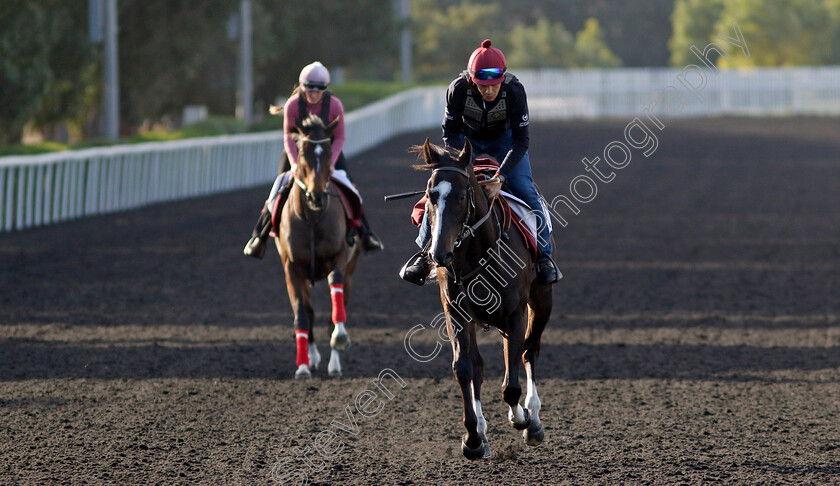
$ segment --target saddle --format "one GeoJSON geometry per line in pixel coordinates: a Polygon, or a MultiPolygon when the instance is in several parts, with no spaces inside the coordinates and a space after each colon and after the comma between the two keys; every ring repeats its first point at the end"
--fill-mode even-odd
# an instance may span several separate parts
{"type": "MultiPolygon", "coordinates": [[[[521,200],[504,189],[504,185],[497,202],[501,210],[502,224],[503,231],[508,231],[511,226],[515,227],[522,235],[534,262],[538,255],[536,218],[531,213],[531,208],[521,200]]],[[[477,158],[473,166],[476,178],[480,181],[487,180],[493,177],[499,169],[499,163],[494,158],[477,158]]],[[[425,195],[414,205],[411,215],[411,221],[415,226],[420,227],[426,208],[427,197],[425,195]]]]}
{"type": "MultiPolygon", "coordinates": [[[[341,170],[334,170],[331,179],[333,186],[337,188],[338,199],[340,200],[347,219],[348,228],[356,229],[361,227],[360,219],[362,215],[363,201],[362,197],[355,185],[348,178],[345,171],[341,170]]],[[[270,234],[273,237],[278,235],[280,216],[282,212],[282,208],[285,203],[286,196],[278,196],[275,200],[270,202],[269,206],[272,216],[272,230],[270,234]]],[[[288,172],[283,175],[281,186],[294,183],[292,182],[292,173],[288,172]]]]}

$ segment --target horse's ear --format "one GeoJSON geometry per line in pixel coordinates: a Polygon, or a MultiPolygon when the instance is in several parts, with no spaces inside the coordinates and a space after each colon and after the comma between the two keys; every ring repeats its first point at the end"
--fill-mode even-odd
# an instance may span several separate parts
{"type": "Polygon", "coordinates": [[[325,127],[326,135],[327,133],[328,137],[332,137],[334,131],[337,127],[341,119],[341,115],[339,115],[339,116],[325,127]]]}
{"type": "Polygon", "coordinates": [[[459,160],[464,167],[469,166],[472,162],[473,152],[473,148],[469,140],[470,139],[465,138],[465,143],[463,148],[459,155],[459,160]]]}
{"type": "Polygon", "coordinates": [[[433,159],[432,150],[429,138],[427,137],[422,148],[423,148],[423,152],[426,163],[430,164],[434,163],[433,159]]]}

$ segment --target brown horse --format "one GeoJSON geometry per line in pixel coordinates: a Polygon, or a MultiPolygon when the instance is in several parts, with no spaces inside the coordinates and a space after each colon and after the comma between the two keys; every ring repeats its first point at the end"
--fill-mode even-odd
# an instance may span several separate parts
{"type": "Polygon", "coordinates": [[[327,278],[330,286],[334,329],[330,339],[331,353],[328,370],[330,376],[341,376],[339,352],[349,346],[349,338],[345,328],[346,317],[345,308],[353,274],[361,247],[356,237],[350,245],[347,238],[347,222],[342,204],[338,199],[337,188],[331,188],[331,137],[339,119],[326,126],[318,116],[310,115],[297,130],[298,160],[293,169],[294,185],[283,208],[276,244],[284,266],[288,293],[295,317],[297,349],[297,367],[295,378],[307,378],[311,376],[310,368],[318,369],[320,358],[313,334],[314,311],[310,300],[309,287],[318,281],[327,278]]]}
{"type": "Polygon", "coordinates": [[[428,211],[432,235],[429,253],[436,264],[442,304],[447,318],[447,329],[453,352],[453,371],[461,389],[464,410],[463,421],[467,431],[462,441],[462,453],[469,459],[490,458],[490,450],[486,434],[487,426],[481,408],[480,396],[484,366],[476,342],[476,324],[496,327],[504,338],[505,375],[502,387],[503,400],[509,405],[508,419],[514,428],[522,431],[527,444],[536,445],[544,441],[544,432],[539,417],[540,404],[535,381],[535,368],[541,336],[552,311],[552,286],[536,284],[536,272],[524,238],[517,230],[504,231],[500,204],[491,204],[474,174],[472,149],[468,140],[461,152],[432,145],[427,139],[424,145],[412,147],[425,158],[425,163],[414,167],[433,171],[427,183],[428,211]],[[527,379],[527,393],[524,409],[520,404],[519,360],[524,363],[527,379]]]}

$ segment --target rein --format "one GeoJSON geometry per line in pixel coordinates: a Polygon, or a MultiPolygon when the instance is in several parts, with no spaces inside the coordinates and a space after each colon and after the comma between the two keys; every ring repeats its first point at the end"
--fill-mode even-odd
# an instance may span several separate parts
{"type": "MultiPolygon", "coordinates": [[[[454,245],[455,248],[459,247],[467,238],[475,236],[475,231],[487,221],[494,212],[493,207],[496,199],[491,200],[487,211],[474,225],[469,225],[470,219],[476,208],[475,203],[475,196],[471,181],[467,187],[469,203],[468,210],[461,229],[455,240],[454,245]]],[[[483,267],[479,266],[463,277],[459,277],[453,268],[449,270],[456,284],[461,286],[463,281],[472,277],[479,273],[483,267]]],[[[436,172],[441,171],[449,171],[456,172],[466,177],[470,181],[470,176],[468,172],[462,169],[451,167],[440,167],[433,170],[432,175],[436,172]]]]}
{"type": "MultiPolygon", "coordinates": [[[[462,224],[462,228],[455,240],[454,247],[459,247],[463,241],[469,236],[474,236],[475,230],[485,223],[491,215],[494,201],[492,201],[488,209],[487,213],[474,224],[470,226],[468,223],[473,211],[475,210],[475,195],[471,184],[468,185],[469,208],[465,219],[462,224]]],[[[433,170],[433,174],[439,171],[451,171],[456,172],[464,176],[469,180],[469,175],[465,170],[452,167],[441,167],[433,170]]]]}
{"type": "MultiPolygon", "coordinates": [[[[306,201],[312,194],[307,187],[305,183],[298,178],[296,174],[292,174],[293,180],[303,193],[304,199],[298,202],[304,206],[303,211],[299,211],[298,205],[293,205],[293,210],[298,219],[306,223],[310,231],[310,285],[314,287],[315,281],[315,262],[316,258],[315,247],[315,229],[317,224],[321,222],[326,215],[330,204],[330,197],[339,197],[339,194],[330,192],[326,189],[330,186],[331,180],[327,180],[324,193],[327,197],[327,201],[325,206],[318,210],[309,209],[306,201]],[[303,213],[307,212],[307,207],[310,214],[315,213],[318,215],[316,219],[308,219],[303,213]]],[[[331,138],[326,138],[313,140],[306,137],[299,137],[299,140],[317,145],[324,143],[331,142],[331,138]]]]}

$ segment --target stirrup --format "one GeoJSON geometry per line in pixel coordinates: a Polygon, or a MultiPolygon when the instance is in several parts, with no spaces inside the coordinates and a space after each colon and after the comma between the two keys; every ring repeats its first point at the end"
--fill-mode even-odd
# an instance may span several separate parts
{"type": "Polygon", "coordinates": [[[421,251],[412,256],[401,269],[399,273],[400,278],[416,285],[420,286],[424,285],[426,277],[430,272],[431,263],[430,262],[427,254],[423,251],[421,251]]]}
{"type": "Polygon", "coordinates": [[[265,253],[266,246],[266,242],[258,236],[252,236],[248,242],[243,250],[244,255],[259,259],[262,259],[265,253]]]}
{"type": "Polygon", "coordinates": [[[562,278],[562,274],[559,270],[551,257],[541,253],[536,263],[537,282],[542,285],[547,285],[554,284],[562,278]]]}
{"type": "Polygon", "coordinates": [[[362,247],[365,252],[378,251],[384,249],[384,245],[379,238],[379,237],[372,232],[367,232],[361,237],[362,243],[362,247]]]}

